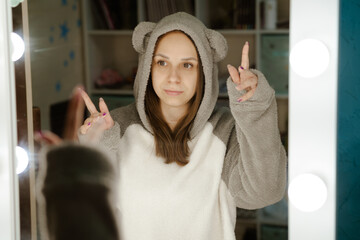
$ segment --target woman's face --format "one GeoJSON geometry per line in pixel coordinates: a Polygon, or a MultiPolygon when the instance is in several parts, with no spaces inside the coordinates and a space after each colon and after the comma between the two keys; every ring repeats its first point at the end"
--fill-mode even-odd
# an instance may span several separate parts
{"type": "Polygon", "coordinates": [[[181,108],[181,110],[187,110],[191,99],[195,94],[199,76],[199,61],[196,49],[191,40],[182,32],[177,31],[168,33],[159,40],[154,53],[151,74],[152,72],[152,82],[155,92],[159,98],[161,107],[163,111],[169,108],[181,108]]]}

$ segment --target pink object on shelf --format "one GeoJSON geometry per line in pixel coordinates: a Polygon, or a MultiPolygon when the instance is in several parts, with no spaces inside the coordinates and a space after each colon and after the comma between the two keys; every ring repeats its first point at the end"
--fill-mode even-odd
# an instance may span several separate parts
{"type": "Polygon", "coordinates": [[[95,82],[95,86],[98,88],[117,88],[121,86],[124,82],[123,78],[120,76],[118,72],[112,69],[107,68],[102,71],[101,75],[97,78],[95,82]]]}

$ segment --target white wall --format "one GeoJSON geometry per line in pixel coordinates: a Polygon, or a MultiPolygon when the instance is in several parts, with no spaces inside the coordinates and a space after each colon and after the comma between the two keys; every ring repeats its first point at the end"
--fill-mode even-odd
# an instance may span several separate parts
{"type": "Polygon", "coordinates": [[[29,17],[30,39],[33,100],[34,106],[40,107],[42,129],[50,129],[49,114],[49,108],[51,104],[68,99],[74,86],[84,82],[82,51],[82,33],[80,1],[76,0],[34,0],[28,1],[29,17]]]}

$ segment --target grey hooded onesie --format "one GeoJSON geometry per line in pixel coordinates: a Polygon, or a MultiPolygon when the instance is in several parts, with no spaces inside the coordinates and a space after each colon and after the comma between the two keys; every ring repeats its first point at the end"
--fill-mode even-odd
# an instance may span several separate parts
{"type": "Polygon", "coordinates": [[[243,93],[236,90],[233,82],[229,78],[227,83],[230,108],[215,109],[218,93],[218,76],[217,63],[225,57],[227,52],[227,42],[220,33],[206,28],[197,18],[185,13],[176,13],[162,19],[159,23],[143,22],[136,27],[133,34],[133,46],[139,54],[139,64],[134,87],[136,103],[112,111],[111,115],[115,122],[114,126],[105,132],[100,143],[116,156],[115,169],[117,173],[116,190],[116,206],[121,239],[149,239],[160,240],[177,239],[181,240],[188,239],[204,240],[235,239],[234,229],[236,220],[236,207],[251,209],[259,208],[275,203],[283,198],[286,185],[286,153],[281,143],[278,127],[275,95],[262,73],[256,70],[251,70],[258,78],[258,86],[253,96],[248,100],[240,103],[236,101],[243,93]],[[152,128],[147,119],[144,107],[144,101],[151,68],[153,54],[157,40],[160,36],[174,30],[180,30],[190,36],[195,44],[202,62],[205,79],[204,95],[191,131],[189,144],[190,152],[189,163],[181,167],[175,163],[165,164],[163,159],[156,156],[152,128]]]}

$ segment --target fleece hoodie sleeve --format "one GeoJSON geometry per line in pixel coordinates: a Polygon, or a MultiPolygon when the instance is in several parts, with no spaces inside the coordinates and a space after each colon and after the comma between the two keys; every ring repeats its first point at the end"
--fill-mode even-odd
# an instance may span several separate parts
{"type": "Polygon", "coordinates": [[[120,126],[118,122],[116,121],[115,120],[114,126],[110,129],[106,130],[103,134],[100,140],[100,144],[102,145],[109,150],[110,150],[111,153],[115,154],[118,148],[118,145],[120,141],[120,126]]]}
{"type": "Polygon", "coordinates": [[[278,128],[277,109],[274,90],[270,87],[263,74],[256,70],[250,70],[258,76],[258,86],[253,96],[245,102],[237,102],[237,99],[245,93],[235,89],[235,86],[230,77],[227,82],[231,112],[235,121],[235,126],[230,135],[225,160],[225,181],[234,199],[237,206],[241,208],[252,209],[260,208],[275,203],[283,198],[286,185],[286,164],[287,160],[285,151],[282,145],[278,128]]]}
{"type": "Polygon", "coordinates": [[[41,158],[40,169],[38,180],[39,186],[38,196],[39,201],[39,213],[42,232],[44,239],[108,239],[118,239],[118,233],[116,219],[114,213],[113,189],[112,185],[115,180],[115,175],[113,166],[108,156],[98,149],[94,147],[88,147],[77,144],[65,144],[58,147],[53,147],[43,153],[41,158]]]}

